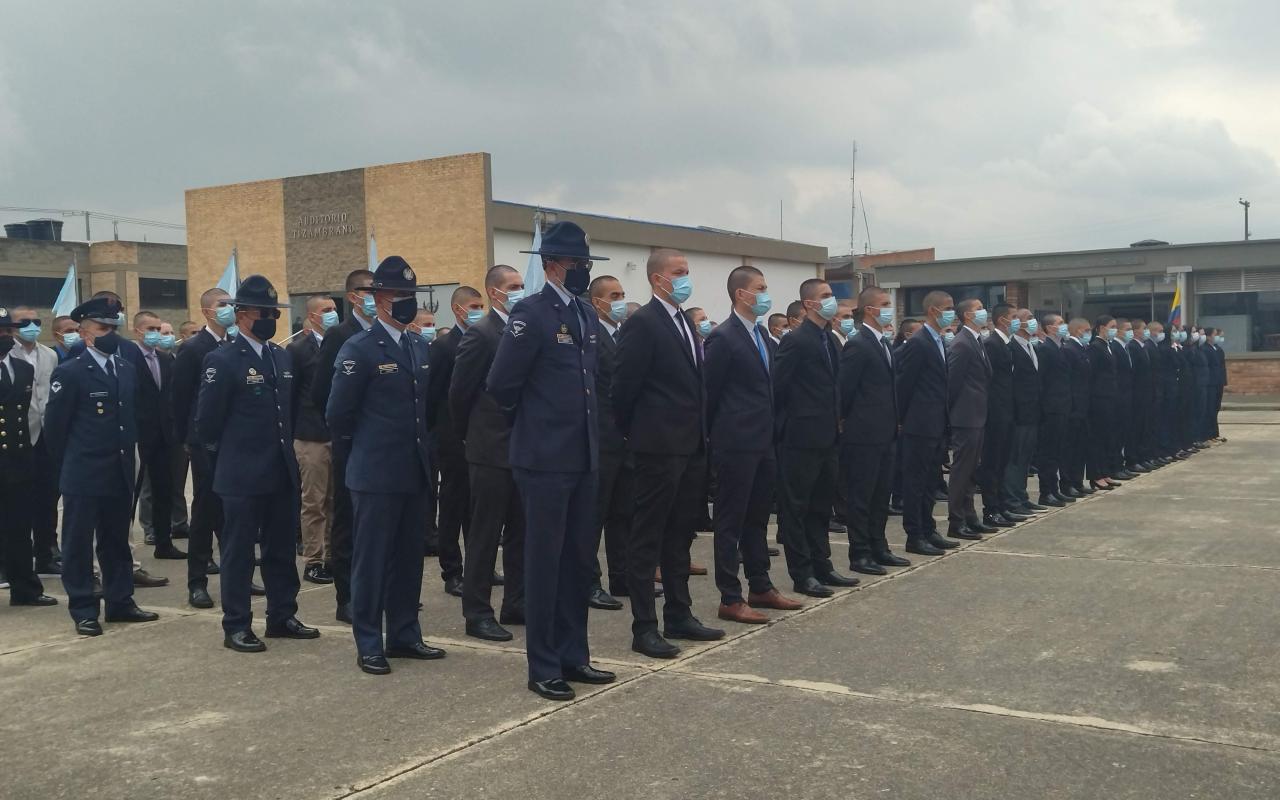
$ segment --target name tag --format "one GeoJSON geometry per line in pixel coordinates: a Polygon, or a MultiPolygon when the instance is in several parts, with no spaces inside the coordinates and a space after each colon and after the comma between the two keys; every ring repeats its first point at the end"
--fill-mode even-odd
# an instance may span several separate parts
{"type": "Polygon", "coordinates": [[[246,377],[246,385],[255,385],[264,383],[264,376],[259,374],[252,374],[247,376],[246,377]]]}
{"type": "Polygon", "coordinates": [[[283,371],[282,373],[282,377],[286,379],[292,379],[292,373],[289,371],[283,371]]]}
{"type": "Polygon", "coordinates": [[[574,344],[574,341],[571,335],[564,333],[558,333],[556,336],[557,343],[562,344],[574,344]]]}
{"type": "Polygon", "coordinates": [[[90,398],[105,398],[109,396],[109,392],[101,391],[99,392],[91,392],[89,395],[90,398]]]}
{"type": "Polygon", "coordinates": [[[398,364],[394,363],[389,363],[385,364],[379,364],[377,367],[378,373],[384,375],[398,373],[398,364]]]}

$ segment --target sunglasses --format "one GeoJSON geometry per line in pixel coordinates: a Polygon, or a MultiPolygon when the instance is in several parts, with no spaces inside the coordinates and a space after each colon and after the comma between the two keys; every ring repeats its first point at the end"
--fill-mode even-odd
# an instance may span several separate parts
{"type": "Polygon", "coordinates": [[[37,318],[30,318],[28,319],[16,321],[16,325],[19,327],[26,327],[32,325],[39,326],[43,325],[41,319],[37,318]]]}

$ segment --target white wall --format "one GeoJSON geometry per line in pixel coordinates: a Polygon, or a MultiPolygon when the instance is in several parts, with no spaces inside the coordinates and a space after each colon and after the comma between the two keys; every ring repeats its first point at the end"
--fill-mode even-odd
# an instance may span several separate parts
{"type": "MultiPolygon", "coordinates": [[[[687,251],[694,292],[685,307],[703,307],[714,321],[722,321],[730,314],[731,306],[726,287],[729,273],[744,262],[743,257],[687,251]]],[[[620,280],[629,300],[642,303],[648,302],[650,294],[644,266],[650,253],[650,247],[614,243],[591,239],[591,252],[611,259],[595,262],[592,277],[604,274],[612,275],[620,280]]],[[[798,286],[804,279],[817,276],[817,265],[808,263],[745,259],[764,272],[776,312],[783,313],[787,304],[798,297],[798,286]]],[[[496,230],[494,234],[494,263],[505,263],[524,273],[529,256],[518,252],[531,248],[533,234],[496,230]]]]}

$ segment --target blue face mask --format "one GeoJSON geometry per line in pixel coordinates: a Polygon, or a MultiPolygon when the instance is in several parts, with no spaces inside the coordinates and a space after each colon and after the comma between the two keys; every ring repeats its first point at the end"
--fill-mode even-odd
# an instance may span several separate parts
{"type": "Polygon", "coordinates": [[[161,335],[159,346],[162,350],[169,350],[173,348],[176,342],[176,336],[172,334],[161,335]]]}
{"type": "Polygon", "coordinates": [[[621,300],[610,301],[610,308],[609,315],[612,320],[619,323],[625,319],[627,312],[627,301],[623,299],[621,300]]]}
{"type": "Polygon", "coordinates": [[[1144,328],[1143,331],[1142,337],[1144,341],[1150,340],[1151,336],[1150,328],[1144,328]]]}
{"type": "Polygon", "coordinates": [[[978,311],[974,312],[973,323],[975,327],[982,327],[986,325],[989,319],[989,315],[987,309],[979,309],[978,311]]]}
{"type": "Polygon", "coordinates": [[[895,308],[891,307],[881,307],[878,311],[878,322],[883,327],[891,324],[896,314],[895,308]]]}
{"type": "Polygon", "coordinates": [[[947,331],[943,336],[943,339],[946,344],[951,344],[955,338],[955,334],[951,331],[947,331]]]}
{"type": "Polygon", "coordinates": [[[215,313],[215,320],[217,324],[225,328],[233,327],[235,320],[235,312],[233,306],[224,304],[217,307],[215,313]]]}
{"type": "Polygon", "coordinates": [[[671,285],[670,296],[671,301],[677,305],[684,303],[691,296],[692,290],[692,285],[690,277],[685,275],[668,280],[671,285]]]}
{"type": "Polygon", "coordinates": [[[752,313],[757,317],[763,316],[771,310],[772,306],[771,298],[767,292],[759,292],[755,294],[755,298],[751,308],[752,313]]]}
{"type": "Polygon", "coordinates": [[[1060,323],[1057,328],[1057,336],[1065,338],[1069,335],[1069,326],[1065,323],[1060,323]]]}
{"type": "Polygon", "coordinates": [[[1038,329],[1038,321],[1034,319],[1029,319],[1026,323],[1026,329],[1028,333],[1033,335],[1037,333],[1038,329]]]}
{"type": "Polygon", "coordinates": [[[64,347],[68,349],[72,348],[81,342],[81,335],[77,332],[74,331],[63,334],[62,340],[64,347]]]}
{"type": "Polygon", "coordinates": [[[468,309],[466,316],[466,320],[468,327],[475,325],[483,319],[485,315],[485,311],[482,309],[468,309]]]}
{"type": "Polygon", "coordinates": [[[698,323],[698,332],[704,337],[708,336],[712,330],[712,324],[710,320],[705,320],[705,319],[698,323]]]}
{"type": "Polygon", "coordinates": [[[1017,333],[1021,328],[1021,319],[1013,318],[1010,323],[1010,333],[1013,334],[1017,333]]]}
{"type": "Polygon", "coordinates": [[[158,346],[161,340],[161,334],[157,331],[145,331],[143,337],[143,344],[150,348],[154,348],[158,346]]]}
{"type": "Polygon", "coordinates": [[[881,334],[883,341],[887,343],[892,341],[893,337],[893,332],[888,330],[884,330],[881,334]]]}
{"type": "Polygon", "coordinates": [[[1225,344],[1226,340],[1225,336],[1214,336],[1214,344],[1220,345],[1225,344]]]}
{"type": "Polygon", "coordinates": [[[433,325],[429,327],[424,327],[420,332],[420,336],[424,342],[429,343],[433,341],[436,337],[436,329],[433,325]]]}
{"type": "Polygon", "coordinates": [[[372,292],[362,294],[361,309],[364,316],[368,319],[373,320],[377,315],[376,300],[372,292]]]}
{"type": "Polygon", "coordinates": [[[1124,332],[1124,341],[1127,343],[1133,341],[1134,337],[1133,331],[1131,329],[1124,332]]]}
{"type": "Polygon", "coordinates": [[[1081,336],[1081,340],[1083,344],[1087,345],[1091,342],[1093,337],[1091,332],[1084,332],[1081,336]]]}
{"type": "Polygon", "coordinates": [[[1162,332],[1156,334],[1155,338],[1158,344],[1159,343],[1163,342],[1165,338],[1165,334],[1162,332]]]}
{"type": "Polygon", "coordinates": [[[226,338],[232,338],[238,336],[239,331],[237,325],[231,324],[226,327],[226,338]]]}
{"type": "Polygon", "coordinates": [[[854,320],[850,318],[851,319],[842,319],[839,323],[841,331],[847,336],[853,332],[854,328],[854,320]]]}
{"type": "Polygon", "coordinates": [[[525,291],[522,287],[521,289],[514,289],[509,292],[498,291],[506,296],[506,310],[509,315],[516,305],[525,297],[525,291]]]}
{"type": "Polygon", "coordinates": [[[1116,339],[1117,333],[1117,329],[1113,328],[1106,328],[1106,337],[1109,342],[1116,339]]]}
{"type": "Polygon", "coordinates": [[[336,310],[330,310],[322,313],[320,319],[322,330],[327,331],[338,324],[339,324],[339,318],[336,310]]]}
{"type": "Polygon", "coordinates": [[[40,324],[29,322],[18,329],[18,334],[20,338],[27,342],[34,342],[38,340],[41,330],[40,324]]]}
{"type": "Polygon", "coordinates": [[[945,328],[951,325],[955,322],[956,316],[954,309],[945,309],[940,315],[938,323],[940,328],[945,328]]]}
{"type": "Polygon", "coordinates": [[[822,298],[819,310],[820,317],[826,320],[831,320],[836,314],[838,310],[838,301],[833,297],[822,298]]]}

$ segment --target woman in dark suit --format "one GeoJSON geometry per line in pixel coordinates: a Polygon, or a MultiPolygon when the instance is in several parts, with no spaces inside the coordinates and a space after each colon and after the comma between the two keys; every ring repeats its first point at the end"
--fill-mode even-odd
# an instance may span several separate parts
{"type": "MultiPolygon", "coordinates": [[[[894,515],[903,515],[903,487],[902,466],[899,454],[898,442],[896,438],[893,447],[893,462],[891,484],[890,513],[894,515]]],[[[921,324],[919,320],[907,318],[902,320],[893,339],[891,347],[896,365],[899,352],[905,341],[915,334],[921,324]]]]}
{"type": "Polygon", "coordinates": [[[1115,356],[1110,347],[1110,342],[1115,338],[1117,327],[1114,318],[1108,315],[1102,315],[1095,320],[1088,352],[1090,367],[1089,443],[1087,454],[1087,465],[1088,477],[1094,489],[1107,491],[1117,488],[1118,484],[1109,477],[1110,468],[1109,443],[1113,440],[1114,408],[1118,395],[1115,356]]]}

